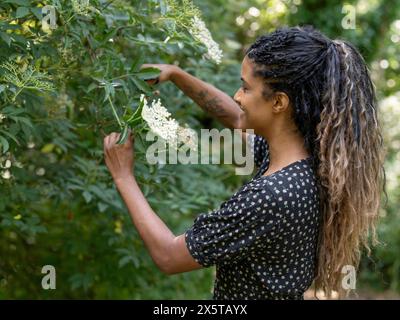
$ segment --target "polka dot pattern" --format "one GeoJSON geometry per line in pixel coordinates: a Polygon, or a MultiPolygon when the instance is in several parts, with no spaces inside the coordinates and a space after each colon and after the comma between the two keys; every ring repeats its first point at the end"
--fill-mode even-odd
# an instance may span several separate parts
{"type": "Polygon", "coordinates": [[[299,160],[267,176],[263,176],[269,165],[269,151],[266,139],[253,135],[249,137],[255,163],[259,169],[253,178],[239,189],[230,199],[222,203],[219,209],[206,213],[199,214],[194,221],[193,226],[186,231],[185,236],[189,252],[198,263],[205,267],[216,265],[216,275],[213,298],[226,300],[237,299],[303,299],[304,292],[311,284],[315,274],[318,231],[320,222],[318,189],[310,158],[299,160]]]}

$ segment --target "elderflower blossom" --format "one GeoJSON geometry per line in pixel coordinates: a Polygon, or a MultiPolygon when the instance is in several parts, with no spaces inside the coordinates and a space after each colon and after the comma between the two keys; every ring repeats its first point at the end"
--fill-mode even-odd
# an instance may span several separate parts
{"type": "Polygon", "coordinates": [[[196,132],[192,129],[191,128],[179,127],[178,130],[178,134],[179,140],[191,149],[195,151],[197,150],[197,136],[196,132]]]}
{"type": "Polygon", "coordinates": [[[88,15],[89,12],[91,8],[89,1],[90,0],[72,0],[71,2],[74,12],[79,15],[88,15]]]}
{"type": "Polygon", "coordinates": [[[9,169],[11,166],[11,162],[8,158],[7,160],[5,160],[4,164],[0,164],[0,167],[4,169],[9,169]]]}
{"type": "Polygon", "coordinates": [[[181,127],[176,120],[172,118],[170,113],[161,103],[160,99],[151,103],[150,107],[144,95],[141,95],[140,99],[143,103],[143,107],[141,115],[148,125],[151,131],[152,131],[166,141],[174,148],[178,150],[179,144],[183,143],[192,149],[196,149],[196,133],[192,129],[181,127]]]}
{"type": "Polygon", "coordinates": [[[7,180],[11,178],[11,173],[9,169],[11,168],[12,164],[11,160],[10,159],[11,156],[10,153],[7,153],[6,155],[2,157],[0,155],[0,177],[5,180],[7,180]]]}
{"type": "Polygon", "coordinates": [[[40,91],[53,91],[54,87],[51,82],[51,77],[44,73],[38,72],[33,66],[29,65],[22,68],[15,62],[11,60],[0,65],[1,68],[5,69],[5,71],[0,78],[1,80],[14,85],[22,89],[27,88],[34,89],[40,91]]]}
{"type": "Polygon", "coordinates": [[[191,27],[189,31],[195,39],[203,43],[206,47],[208,52],[204,55],[206,59],[207,58],[213,60],[217,64],[221,63],[221,61],[223,54],[221,49],[220,49],[218,44],[214,41],[210,32],[207,28],[203,20],[198,17],[199,16],[194,16],[191,21],[192,23],[191,27]]]}
{"type": "Polygon", "coordinates": [[[174,147],[177,148],[177,140],[176,138],[179,125],[174,119],[170,118],[171,115],[165,107],[161,103],[160,99],[152,102],[151,107],[149,106],[147,101],[142,94],[141,99],[142,103],[143,101],[142,117],[147,123],[151,130],[174,147]]]}
{"type": "Polygon", "coordinates": [[[6,180],[10,179],[11,178],[11,174],[9,170],[6,170],[1,172],[1,177],[6,180]]]}
{"type": "Polygon", "coordinates": [[[0,123],[2,123],[3,119],[7,118],[6,117],[5,115],[0,113],[0,123]]]}

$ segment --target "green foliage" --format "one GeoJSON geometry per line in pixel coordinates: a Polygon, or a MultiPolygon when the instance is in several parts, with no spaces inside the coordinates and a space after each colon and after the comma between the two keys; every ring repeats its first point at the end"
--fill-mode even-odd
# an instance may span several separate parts
{"type": "MultiPolygon", "coordinates": [[[[149,97],[154,96],[153,91],[144,80],[158,76],[157,69],[139,69],[144,62],[151,63],[180,61],[184,67],[208,70],[208,76],[215,72],[215,65],[201,58],[205,51],[203,45],[194,40],[186,28],[189,24],[183,13],[192,14],[195,7],[185,0],[181,11],[171,10],[171,5],[179,3],[160,0],[146,1],[84,1],[14,1],[0,3],[0,112],[2,116],[0,126],[1,159],[0,200],[0,298],[207,298],[211,295],[212,269],[169,277],[157,270],[147,253],[114,186],[103,162],[102,141],[106,134],[116,130],[126,130],[126,124],[134,125],[140,112],[139,97],[142,92],[149,97]],[[57,291],[41,290],[41,267],[47,264],[55,265],[57,272],[57,291]],[[42,29],[40,7],[53,4],[57,11],[57,29],[42,29]]],[[[152,166],[144,161],[145,143],[139,136],[135,145],[136,157],[135,171],[143,191],[153,208],[177,234],[185,231],[198,213],[212,209],[229,196],[239,184],[239,178],[226,179],[234,173],[232,167],[172,166],[152,166]]],[[[173,114],[197,129],[201,127],[196,117],[202,113],[171,85],[160,87],[161,94],[173,114]]]]}

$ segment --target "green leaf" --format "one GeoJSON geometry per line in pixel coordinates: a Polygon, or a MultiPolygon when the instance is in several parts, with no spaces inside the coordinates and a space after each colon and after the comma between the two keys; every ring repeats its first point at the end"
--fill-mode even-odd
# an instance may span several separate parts
{"type": "Polygon", "coordinates": [[[4,130],[0,130],[1,133],[7,136],[17,143],[19,146],[19,143],[15,136],[8,132],[4,130]]]}
{"type": "Polygon", "coordinates": [[[93,90],[97,88],[99,86],[95,83],[91,83],[86,90],[87,93],[89,93],[93,90]]]}
{"type": "Polygon", "coordinates": [[[31,11],[35,16],[38,20],[42,20],[43,18],[42,8],[32,8],[30,9],[31,11]]]}
{"type": "Polygon", "coordinates": [[[28,118],[15,116],[10,116],[10,118],[14,120],[16,122],[21,122],[27,126],[31,128],[33,128],[33,126],[31,122],[28,118]]]}
{"type": "Polygon", "coordinates": [[[8,115],[15,115],[13,116],[20,114],[24,112],[25,111],[21,108],[16,108],[12,106],[8,106],[3,109],[2,108],[2,113],[8,115]]]}
{"type": "Polygon", "coordinates": [[[20,43],[25,46],[27,43],[27,39],[23,36],[17,34],[13,34],[13,38],[16,42],[20,43]]]}
{"type": "Polygon", "coordinates": [[[149,85],[144,81],[140,79],[135,76],[133,76],[130,78],[136,87],[141,91],[147,93],[151,93],[151,89],[149,85]]]}
{"type": "Polygon", "coordinates": [[[108,207],[108,205],[104,203],[100,202],[97,204],[97,205],[100,212],[103,213],[108,207]]]}
{"type": "Polygon", "coordinates": [[[2,40],[6,42],[9,47],[11,43],[11,38],[7,33],[1,32],[0,31],[0,36],[2,40]]]}
{"type": "Polygon", "coordinates": [[[105,101],[110,97],[114,97],[115,93],[115,90],[112,84],[110,83],[106,83],[105,86],[105,96],[104,101],[105,101]]]}
{"type": "Polygon", "coordinates": [[[117,142],[117,144],[124,144],[128,136],[129,130],[129,126],[125,124],[119,139],[117,142]]]}
{"type": "Polygon", "coordinates": [[[161,72],[160,69],[151,67],[152,68],[144,68],[138,72],[137,71],[136,76],[143,80],[155,79],[159,76],[161,72]]]}
{"type": "Polygon", "coordinates": [[[87,188],[98,197],[101,198],[103,198],[104,194],[104,190],[100,188],[96,185],[92,185],[87,188]]]}
{"type": "Polygon", "coordinates": [[[98,46],[103,46],[107,44],[108,44],[109,40],[114,37],[117,33],[119,29],[117,28],[114,29],[107,34],[104,39],[101,43],[98,43],[98,46]]]}
{"type": "Polygon", "coordinates": [[[118,263],[118,267],[121,268],[126,265],[130,262],[131,262],[131,257],[129,256],[125,256],[121,258],[118,263]]]}
{"type": "Polygon", "coordinates": [[[8,142],[4,137],[0,136],[0,144],[2,147],[2,153],[6,153],[9,149],[9,144],[8,142]]]}
{"type": "Polygon", "coordinates": [[[132,128],[133,128],[138,124],[140,123],[142,119],[141,117],[138,117],[129,122],[129,126],[132,128]]]}
{"type": "Polygon", "coordinates": [[[2,26],[3,30],[18,30],[23,28],[19,25],[5,24],[6,25],[2,26]]]}
{"type": "Polygon", "coordinates": [[[82,194],[86,202],[86,203],[90,203],[90,202],[92,199],[93,198],[90,192],[86,191],[85,190],[82,194]]]}
{"type": "Polygon", "coordinates": [[[144,104],[144,100],[145,99],[141,100],[139,105],[138,107],[130,118],[126,120],[128,124],[130,124],[131,125],[133,121],[138,120],[136,119],[140,118],[141,114],[144,104]]]}
{"type": "Polygon", "coordinates": [[[31,3],[27,0],[7,0],[3,2],[8,3],[19,5],[22,6],[29,6],[30,4],[31,3]]]}
{"type": "Polygon", "coordinates": [[[141,69],[140,68],[144,62],[144,57],[142,52],[139,52],[138,56],[136,58],[133,63],[131,67],[131,71],[133,72],[137,72],[141,69]]]}
{"type": "Polygon", "coordinates": [[[18,7],[16,13],[16,18],[20,18],[24,17],[30,13],[30,12],[29,8],[25,7],[18,7]]]}

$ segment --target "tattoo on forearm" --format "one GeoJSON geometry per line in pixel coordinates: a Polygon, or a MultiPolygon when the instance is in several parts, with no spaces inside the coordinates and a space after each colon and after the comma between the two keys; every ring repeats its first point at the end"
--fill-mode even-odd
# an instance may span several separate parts
{"type": "Polygon", "coordinates": [[[193,90],[191,87],[187,86],[184,89],[185,93],[189,96],[201,107],[206,111],[217,117],[224,117],[228,115],[228,113],[224,108],[219,98],[215,96],[210,98],[208,98],[209,95],[207,90],[203,90],[197,91],[193,90]]]}
{"type": "Polygon", "coordinates": [[[208,93],[205,89],[204,91],[200,91],[197,93],[197,97],[200,102],[203,109],[207,111],[216,116],[226,116],[227,114],[223,107],[219,98],[217,97],[212,97],[208,99],[207,100],[208,93]]]}

